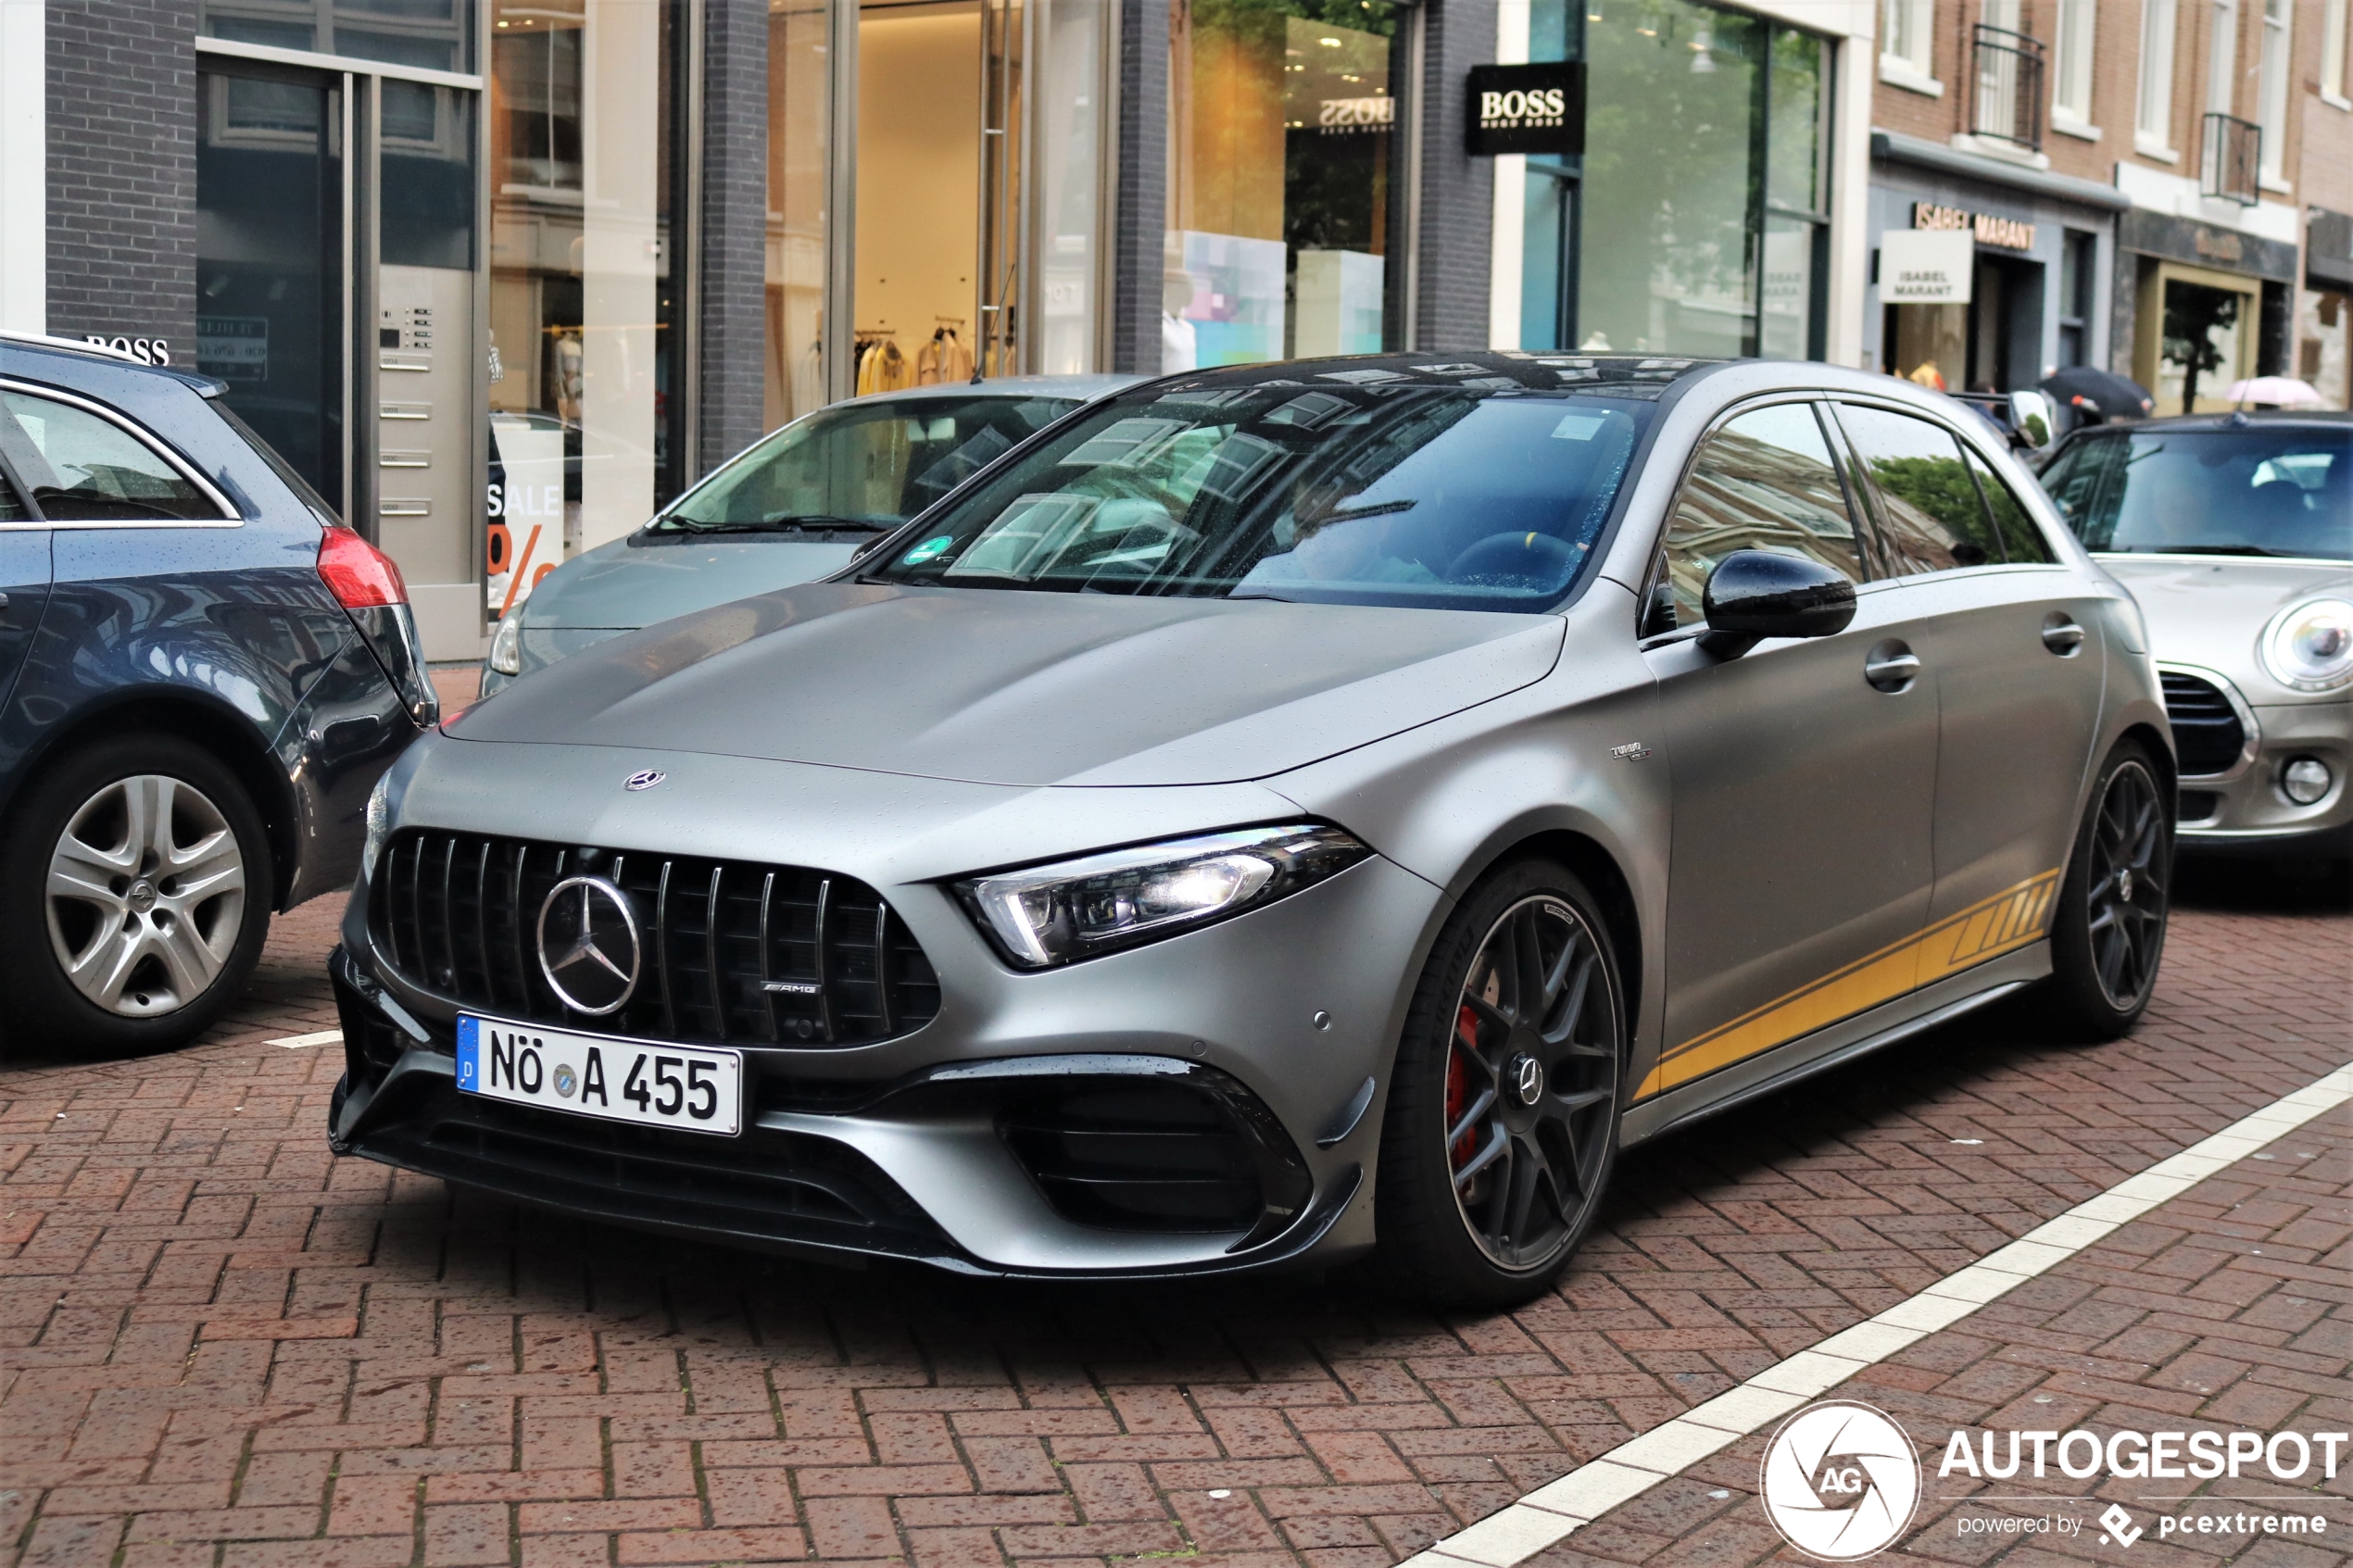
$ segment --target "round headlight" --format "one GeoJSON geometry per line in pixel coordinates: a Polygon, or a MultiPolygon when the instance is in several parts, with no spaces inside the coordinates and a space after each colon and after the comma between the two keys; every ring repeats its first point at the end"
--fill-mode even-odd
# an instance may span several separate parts
{"type": "Polygon", "coordinates": [[[2309,601],[2280,612],[2265,629],[2258,647],[2265,670],[2284,684],[2300,692],[2328,692],[2353,683],[2353,603],[2333,598],[2309,601]]]}

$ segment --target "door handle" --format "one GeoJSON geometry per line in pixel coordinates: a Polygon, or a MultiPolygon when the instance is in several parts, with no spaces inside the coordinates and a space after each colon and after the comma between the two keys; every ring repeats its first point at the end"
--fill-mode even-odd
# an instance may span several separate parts
{"type": "Polygon", "coordinates": [[[2046,620],[2041,633],[2043,643],[2052,654],[2061,657],[2070,657],[2079,651],[2085,639],[2083,628],[2061,612],[2055,612],[2046,620]]]}
{"type": "Polygon", "coordinates": [[[1907,690],[1917,679],[1922,669],[1921,660],[1903,642],[1891,640],[1875,646],[1867,658],[1864,671],[1867,683],[1881,693],[1895,694],[1907,690]]]}

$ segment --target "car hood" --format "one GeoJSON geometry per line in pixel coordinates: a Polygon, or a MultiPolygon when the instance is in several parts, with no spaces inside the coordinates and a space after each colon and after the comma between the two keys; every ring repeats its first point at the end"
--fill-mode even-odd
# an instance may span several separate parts
{"type": "Polygon", "coordinates": [[[448,734],[464,741],[565,744],[734,755],[971,782],[1028,786],[1196,784],[1266,777],[1431,721],[1542,679],[1557,659],[1566,627],[1557,617],[1192,598],[1164,598],[823,583],[746,598],[598,645],[482,702],[450,723],[448,734]]]}
{"type": "Polygon", "coordinates": [[[2273,681],[2259,664],[2256,646],[2265,625],[2281,609],[2316,596],[2353,595],[2353,564],[2243,558],[2100,554],[2097,562],[2133,594],[2147,621],[2153,656],[2160,662],[2199,666],[2228,676],[2252,703],[2314,701],[2273,681]]]}
{"type": "Polygon", "coordinates": [[[807,582],[847,566],[857,544],[810,542],[785,535],[756,535],[634,546],[628,538],[610,542],[568,561],[542,580],[527,600],[523,614],[526,627],[550,629],[634,629],[749,596],[807,582]]]}

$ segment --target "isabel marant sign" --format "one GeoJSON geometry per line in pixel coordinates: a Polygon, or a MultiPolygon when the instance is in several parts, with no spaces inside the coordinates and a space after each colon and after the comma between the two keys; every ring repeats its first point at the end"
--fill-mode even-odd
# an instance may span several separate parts
{"type": "Polygon", "coordinates": [[[1466,104],[1466,152],[1474,157],[1522,154],[1577,156],[1584,151],[1585,64],[1578,61],[1474,67],[1468,74],[1466,104]]]}

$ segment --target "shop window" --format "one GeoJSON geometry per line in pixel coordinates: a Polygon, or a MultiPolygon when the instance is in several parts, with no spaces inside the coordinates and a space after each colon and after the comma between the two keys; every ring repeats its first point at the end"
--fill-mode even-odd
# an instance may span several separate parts
{"type": "Polygon", "coordinates": [[[675,252],[681,0],[492,0],[488,168],[494,172],[489,246],[492,443],[506,495],[534,501],[505,515],[510,559],[493,563],[489,608],[494,616],[522,596],[508,573],[520,567],[525,583],[570,552],[615,539],[638,527],[681,486],[675,252]]]}
{"type": "Polygon", "coordinates": [[[1249,363],[1298,356],[1379,351],[1398,342],[1400,269],[1391,266],[1403,216],[1393,200],[1405,57],[1402,27],[1407,9],[1386,0],[1176,0],[1172,7],[1169,201],[1164,273],[1164,369],[1249,363]]]}
{"type": "Polygon", "coordinates": [[[1580,169],[1580,232],[1612,241],[1579,246],[1571,323],[1558,345],[1602,351],[1808,358],[1821,354],[1827,235],[1825,135],[1831,71],[1827,45],[1814,35],[1681,0],[1649,0],[1575,10],[1590,70],[1586,149],[1580,169]]]}
{"type": "Polygon", "coordinates": [[[2161,275],[2161,333],[2152,385],[2158,413],[2218,412],[2231,407],[2225,394],[2229,384],[2250,374],[2253,345],[2259,313],[2255,292],[2161,275]]]}
{"type": "Polygon", "coordinates": [[[473,72],[476,0],[200,0],[198,31],[205,36],[320,53],[335,54],[390,64],[458,72],[473,72]]]}
{"type": "Polygon", "coordinates": [[[830,8],[824,0],[783,0],[769,8],[767,183],[765,255],[764,424],[771,431],[822,406],[827,398],[824,359],[824,301],[829,271],[828,226],[831,173],[832,60],[830,8]]]}
{"type": "Polygon", "coordinates": [[[2061,368],[2087,365],[2090,321],[2094,314],[2097,239],[2094,233],[2068,231],[2064,235],[2060,261],[2057,360],[2061,368]]]}

